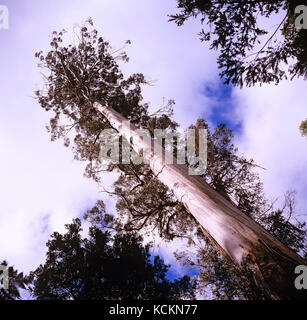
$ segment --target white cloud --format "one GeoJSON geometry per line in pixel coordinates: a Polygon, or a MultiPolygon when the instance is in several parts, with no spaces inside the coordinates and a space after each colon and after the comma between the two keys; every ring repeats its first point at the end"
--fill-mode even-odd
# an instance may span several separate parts
{"type": "MultiPolygon", "coordinates": [[[[199,116],[209,116],[213,100],[204,96],[204,84],[217,85],[218,73],[216,62],[216,53],[208,50],[208,46],[200,42],[197,35],[200,30],[198,21],[189,21],[182,29],[168,22],[167,14],[175,11],[176,0],[114,0],[110,1],[94,0],[41,1],[37,0],[19,1],[15,0],[3,1],[10,9],[10,30],[0,32],[0,68],[2,76],[0,80],[0,190],[1,198],[0,221],[0,260],[6,258],[21,271],[28,271],[44,261],[45,243],[53,231],[63,232],[65,223],[70,223],[73,217],[79,216],[101,196],[95,183],[82,177],[83,165],[75,162],[71,151],[63,147],[61,143],[51,143],[44,127],[49,117],[30,96],[43,84],[33,54],[39,50],[48,50],[51,31],[64,28],[68,30],[91,16],[97,28],[114,48],[119,48],[129,39],[133,43],[126,48],[131,62],[123,67],[126,73],[141,72],[149,79],[156,80],[155,86],[144,88],[145,100],[152,103],[152,108],[159,108],[163,98],[176,100],[176,120],[185,128],[199,116]]],[[[234,96],[238,105],[232,116],[243,122],[243,134],[238,140],[241,149],[267,169],[262,175],[266,189],[270,195],[275,196],[292,187],[298,189],[300,206],[305,207],[307,142],[300,137],[298,130],[299,121],[306,117],[305,109],[306,93],[303,81],[284,82],[277,87],[269,86],[235,91],[234,96]]]]}
{"type": "Polygon", "coordinates": [[[53,231],[64,232],[64,223],[68,223],[102,196],[95,183],[83,178],[83,165],[75,162],[71,151],[63,147],[61,143],[51,143],[48,135],[45,130],[49,115],[40,108],[37,102],[31,98],[34,91],[42,86],[42,80],[34,58],[34,52],[48,49],[51,31],[63,29],[71,30],[73,26],[81,23],[91,16],[94,20],[96,27],[114,48],[120,48],[128,38],[133,42],[126,50],[132,61],[123,67],[125,72],[143,72],[147,78],[157,80],[155,86],[144,89],[145,101],[150,101],[153,108],[158,108],[162,103],[163,97],[177,100],[176,113],[177,120],[184,126],[189,125],[206,107],[206,99],[201,93],[201,86],[204,81],[214,82],[217,77],[214,54],[201,44],[197,37],[198,23],[190,22],[183,28],[178,28],[174,23],[168,23],[167,14],[175,12],[175,0],[150,1],[122,0],[107,1],[95,0],[85,2],[80,0],[43,2],[35,0],[21,2],[16,0],[6,2],[10,12],[10,30],[0,32],[0,70],[3,75],[0,79],[0,175],[1,179],[0,188],[1,199],[0,220],[0,259],[6,259],[20,270],[28,271],[44,261],[45,243],[53,231]]]}
{"type": "Polygon", "coordinates": [[[298,208],[301,214],[307,213],[306,207],[307,203],[306,196],[307,180],[306,182],[307,162],[307,143],[306,139],[302,138],[298,129],[300,122],[306,118],[306,109],[307,93],[305,89],[305,81],[298,79],[291,81],[284,81],[277,86],[273,85],[268,85],[240,90],[236,90],[234,94],[235,98],[238,102],[235,116],[240,118],[243,122],[243,129],[242,136],[237,139],[241,150],[251,157],[255,159],[258,164],[266,168],[266,170],[260,170],[261,177],[263,181],[266,192],[272,198],[281,197],[286,190],[291,189],[297,190],[298,208]]]}

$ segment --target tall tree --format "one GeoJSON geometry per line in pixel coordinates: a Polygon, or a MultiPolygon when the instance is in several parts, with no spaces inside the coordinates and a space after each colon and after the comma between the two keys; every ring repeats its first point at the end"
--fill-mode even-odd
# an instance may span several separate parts
{"type": "MultiPolygon", "coordinates": [[[[258,287],[254,277],[248,269],[239,270],[216,245],[212,245],[213,239],[200,228],[195,220],[174,197],[171,192],[152,175],[148,167],[139,165],[122,168],[122,172],[115,184],[114,191],[110,193],[116,196],[119,217],[118,221],[109,218],[105,221],[101,218],[104,211],[104,204],[100,202],[86,214],[85,218],[105,226],[113,225],[130,230],[142,230],[151,234],[156,230],[163,239],[185,238],[191,249],[183,251],[179,249],[176,255],[181,262],[200,269],[200,277],[198,283],[200,291],[208,292],[213,290],[214,297],[218,299],[231,299],[235,298],[254,299],[262,299],[270,297],[266,291],[258,287]]],[[[261,182],[258,175],[254,171],[256,165],[252,160],[248,160],[239,154],[233,143],[233,133],[223,124],[212,130],[203,119],[198,119],[196,124],[190,128],[203,127],[208,129],[208,163],[206,172],[202,177],[206,182],[226,199],[238,207],[247,215],[255,220],[284,244],[296,252],[305,255],[306,239],[305,223],[296,222],[295,209],[295,192],[286,192],[284,205],[279,209],[274,209],[274,204],[266,200],[261,182]]],[[[182,247],[186,247],[185,242],[182,247]]]]}
{"type": "Polygon", "coordinates": [[[32,282],[31,290],[33,297],[39,300],[65,300],[69,299],[78,300],[131,300],[140,299],[144,300],[159,299],[177,300],[183,298],[193,298],[193,287],[188,276],[185,276],[178,280],[170,281],[166,277],[169,266],[165,265],[159,256],[151,257],[149,252],[151,245],[142,245],[143,238],[135,233],[116,233],[112,235],[107,231],[94,227],[90,228],[88,238],[81,239],[81,221],[77,218],[70,224],[66,225],[67,232],[63,235],[55,232],[47,243],[48,250],[46,262],[31,273],[30,278],[32,282]]]}
{"type": "MultiPolygon", "coordinates": [[[[150,119],[147,112],[147,104],[142,104],[141,85],[146,83],[143,75],[135,74],[125,80],[116,61],[119,59],[127,61],[127,57],[124,53],[112,52],[109,45],[100,37],[95,29],[89,29],[85,26],[81,28],[79,45],[62,45],[63,32],[54,32],[51,44],[52,50],[45,55],[41,51],[35,55],[41,60],[40,65],[48,70],[49,74],[46,78],[46,91],[38,91],[37,96],[42,107],[47,111],[52,110],[56,115],[51,119],[49,129],[53,139],[61,137],[65,139],[65,144],[69,145],[68,133],[75,129],[74,144],[75,155],[77,159],[90,161],[87,170],[88,174],[101,170],[101,165],[99,159],[99,137],[102,130],[108,128],[113,128],[129,141],[133,140],[130,145],[138,154],[147,151],[150,170],[157,179],[164,184],[185,207],[222,250],[239,265],[245,265],[257,275],[260,283],[268,288],[273,298],[293,298],[303,294],[293,287],[295,265],[305,263],[301,258],[272,236],[230,202],[210,187],[201,177],[189,175],[187,166],[176,164],[166,164],[156,153],[152,153],[151,144],[141,137],[137,131],[137,127],[146,126],[150,119]],[[131,125],[130,129],[122,123],[131,120],[131,125]],[[64,115],[66,124],[60,124],[64,115]]],[[[87,21],[92,26],[92,20],[87,21]]]]}

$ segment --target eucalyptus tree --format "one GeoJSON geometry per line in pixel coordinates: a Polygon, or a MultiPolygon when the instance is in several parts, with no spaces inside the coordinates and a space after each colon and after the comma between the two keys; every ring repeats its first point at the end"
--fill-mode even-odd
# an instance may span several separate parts
{"type": "MultiPolygon", "coordinates": [[[[178,261],[195,269],[200,273],[196,280],[198,289],[201,294],[210,292],[215,299],[269,299],[269,293],[258,285],[252,273],[246,268],[239,270],[235,264],[219,248],[212,237],[201,228],[185,208],[159,180],[155,178],[147,167],[139,165],[122,168],[122,172],[114,185],[114,190],[111,194],[116,195],[119,218],[114,220],[109,217],[105,221],[104,206],[99,200],[96,206],[86,214],[85,218],[90,220],[95,225],[112,226],[120,229],[133,230],[141,230],[149,235],[157,231],[161,237],[167,241],[180,238],[183,249],[177,249],[176,256],[178,261]]],[[[198,119],[196,124],[190,128],[205,127],[208,131],[208,161],[206,173],[202,177],[209,185],[226,199],[238,207],[244,213],[256,221],[285,245],[303,256],[307,253],[305,249],[307,240],[306,224],[297,220],[295,209],[295,192],[286,192],[284,205],[276,210],[274,203],[267,200],[259,176],[254,170],[256,165],[253,160],[248,160],[239,154],[233,142],[234,135],[223,123],[212,130],[203,119],[198,119]]]]}
{"type": "MultiPolygon", "coordinates": [[[[41,51],[36,54],[41,66],[50,73],[45,75],[46,89],[36,92],[40,105],[47,111],[53,111],[54,115],[51,119],[49,129],[52,139],[63,138],[67,147],[73,138],[73,148],[76,159],[88,161],[86,172],[87,176],[96,176],[103,169],[99,157],[99,151],[103,144],[99,138],[103,129],[114,129],[128,141],[135,152],[140,155],[146,152],[150,155],[148,161],[149,173],[172,192],[174,196],[186,209],[220,249],[240,266],[244,265],[252,271],[258,279],[259,286],[265,286],[273,298],[294,298],[303,294],[294,288],[293,284],[295,276],[294,269],[296,265],[304,264],[303,260],[230,202],[208,185],[200,176],[190,175],[188,167],[175,161],[171,164],[165,163],[161,157],[152,151],[151,144],[138,133],[137,128],[146,127],[150,121],[147,104],[142,102],[141,86],[147,83],[143,74],[134,74],[126,78],[120,70],[118,61],[128,61],[126,54],[121,51],[113,51],[108,43],[98,36],[97,30],[93,29],[90,18],[87,25],[80,28],[79,44],[63,44],[64,31],[53,33],[50,50],[46,55],[41,51]],[[131,123],[130,128],[125,125],[128,119],[131,123]]],[[[114,167],[121,169],[120,165],[114,167]]]]}

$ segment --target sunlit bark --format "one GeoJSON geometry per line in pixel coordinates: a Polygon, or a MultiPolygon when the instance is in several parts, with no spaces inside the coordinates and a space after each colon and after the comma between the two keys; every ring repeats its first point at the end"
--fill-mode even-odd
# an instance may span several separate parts
{"type": "Polygon", "coordinates": [[[288,299],[307,298],[306,290],[297,290],[294,285],[296,276],[294,272],[295,267],[306,263],[299,256],[276,239],[254,221],[239,210],[209,186],[201,177],[189,175],[187,166],[183,165],[163,163],[162,159],[152,152],[152,147],[136,133],[136,127],[131,124],[130,129],[122,124],[128,120],[114,110],[96,102],[93,106],[106,117],[111,125],[115,129],[129,141],[133,138],[132,148],[139,154],[142,150],[151,150],[151,155],[149,161],[149,165],[160,181],[166,185],[173,193],[177,199],[181,201],[202,227],[231,259],[241,266],[246,266],[253,271],[257,284],[268,291],[273,299],[288,299]]]}

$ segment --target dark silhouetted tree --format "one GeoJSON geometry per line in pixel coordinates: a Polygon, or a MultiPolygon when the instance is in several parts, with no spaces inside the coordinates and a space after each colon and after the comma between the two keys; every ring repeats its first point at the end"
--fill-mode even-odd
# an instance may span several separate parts
{"type": "MultiPolygon", "coordinates": [[[[22,289],[27,290],[29,282],[27,278],[22,274],[24,273],[20,273],[16,270],[15,270],[13,266],[9,266],[7,262],[3,261],[0,265],[1,266],[5,266],[3,267],[7,268],[8,273],[9,281],[8,280],[9,285],[8,289],[3,288],[4,283],[1,282],[0,289],[0,301],[3,300],[17,300],[21,299],[20,289],[22,289]]],[[[2,275],[2,271],[0,271],[0,275],[2,275]]],[[[1,278],[3,281],[2,277],[1,278]]]]}
{"type": "Polygon", "coordinates": [[[65,300],[69,299],[78,300],[128,300],[140,299],[144,300],[157,299],[166,299],[175,300],[183,298],[193,298],[193,288],[189,278],[185,276],[178,280],[170,281],[166,277],[169,266],[164,264],[159,256],[151,257],[149,250],[151,246],[142,244],[143,239],[135,233],[118,233],[113,235],[96,227],[91,227],[89,231],[89,237],[82,239],[80,234],[81,230],[81,223],[80,219],[75,219],[72,224],[66,225],[67,232],[63,235],[55,232],[47,244],[48,249],[46,262],[31,273],[32,287],[31,291],[34,298],[40,300],[65,300]]]}

